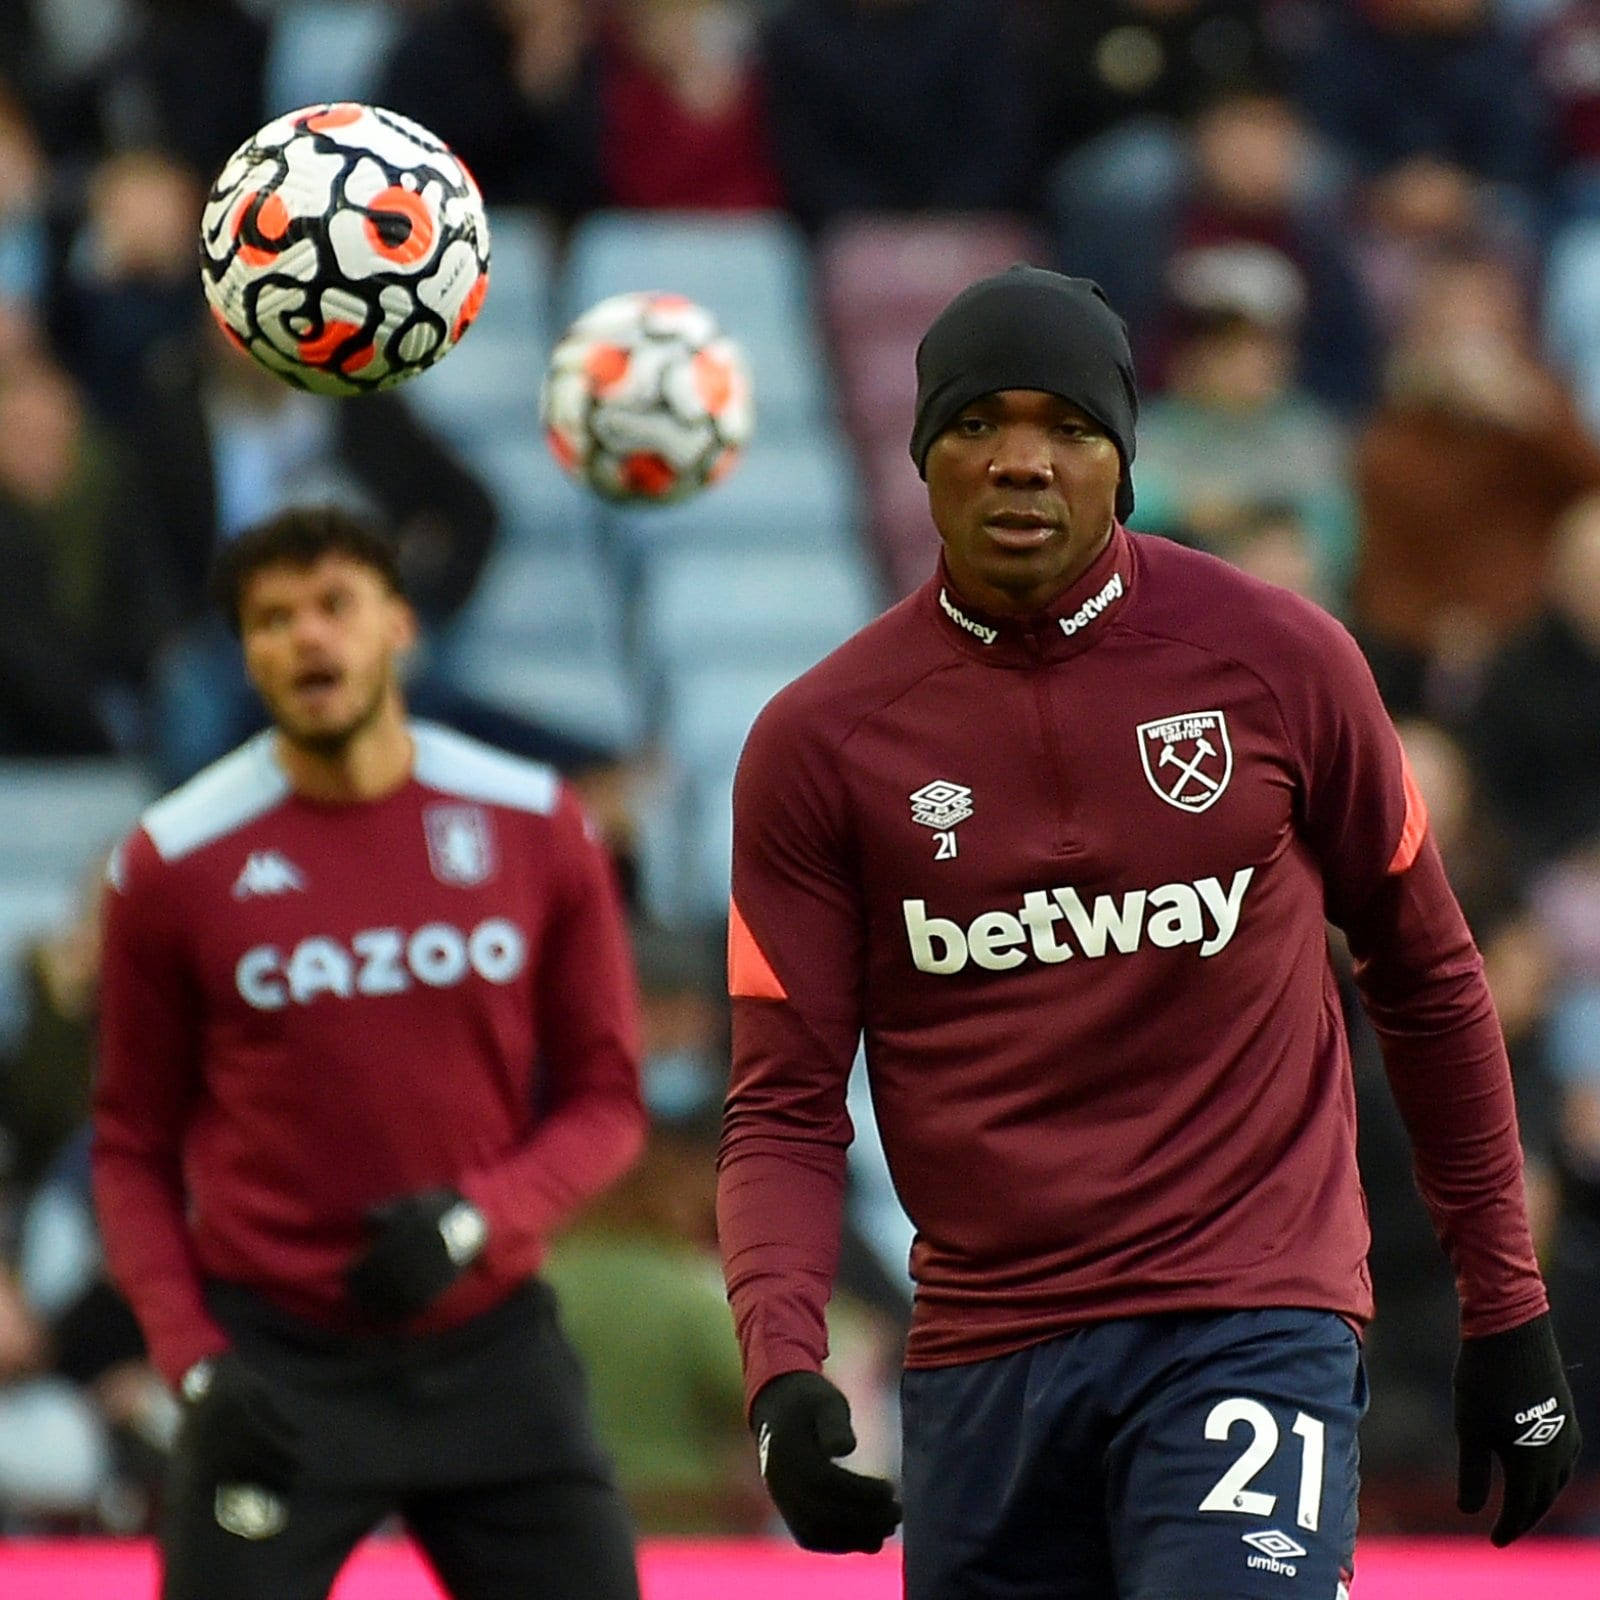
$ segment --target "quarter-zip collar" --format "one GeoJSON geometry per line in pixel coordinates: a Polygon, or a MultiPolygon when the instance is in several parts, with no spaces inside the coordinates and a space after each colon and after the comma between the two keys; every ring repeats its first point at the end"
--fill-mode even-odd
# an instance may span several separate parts
{"type": "Polygon", "coordinates": [[[996,666],[1027,666],[1067,659],[1092,645],[1112,627],[1131,599],[1134,574],[1133,550],[1125,528],[1117,523],[1106,545],[1084,573],[1046,608],[1020,617],[999,617],[976,608],[956,589],[941,554],[938,570],[923,590],[925,600],[942,632],[967,653],[996,666]]]}

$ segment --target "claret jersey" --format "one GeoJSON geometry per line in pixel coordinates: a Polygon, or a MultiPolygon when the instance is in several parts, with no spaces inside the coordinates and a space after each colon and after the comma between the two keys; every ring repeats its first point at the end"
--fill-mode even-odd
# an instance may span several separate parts
{"type": "Polygon", "coordinates": [[[227,1342],[202,1303],[207,1279],[246,1284],[291,1313],[337,1331],[358,1327],[342,1276],[369,1236],[365,1216],[373,1205],[422,1188],[454,1185],[486,1213],[490,1242],[467,1274],[415,1324],[417,1332],[458,1321],[492,1305],[537,1268],[548,1231],[627,1167],[642,1141],[636,1006],[626,935],[607,857],[554,772],[418,722],[411,779],[387,798],[354,804],[319,803],[292,792],[264,733],[153,806],[113,859],[106,923],[102,1055],[95,1105],[94,1179],[111,1264],[169,1379],[227,1342]]]}
{"type": "Polygon", "coordinates": [[[1354,641],[1320,609],[1202,554],[1122,531],[1048,614],[1016,622],[974,612],[942,572],[773,699],[750,732],[735,785],[730,967],[736,1053],[720,1161],[719,1218],[725,1267],[752,1395],[777,1372],[820,1365],[850,1135],[844,1088],[860,1038],[890,1172],[916,1231],[911,1263],[917,1294],[907,1364],[939,1365],[1004,1353],[1089,1320],[1181,1310],[1290,1306],[1331,1309],[1359,1324],[1373,1313],[1348,1052],[1326,940],[1327,918],[1344,928],[1417,1156],[1419,1180],[1458,1273],[1467,1332],[1496,1332],[1545,1307],[1521,1202],[1521,1161],[1508,1068],[1478,955],[1450,892],[1396,736],[1354,641]]]}

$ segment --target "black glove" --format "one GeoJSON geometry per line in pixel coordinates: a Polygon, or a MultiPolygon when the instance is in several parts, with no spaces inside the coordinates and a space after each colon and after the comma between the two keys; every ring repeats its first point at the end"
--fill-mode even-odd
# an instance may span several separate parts
{"type": "Polygon", "coordinates": [[[371,1244],[346,1273],[347,1290],[359,1306],[375,1319],[397,1323],[422,1310],[451,1286],[479,1254],[487,1240],[487,1224],[481,1212],[453,1189],[436,1189],[409,1195],[373,1209],[367,1217],[377,1230],[371,1244]]]}
{"type": "Polygon", "coordinates": [[[1571,1475],[1582,1445],[1572,1397],[1547,1313],[1506,1332],[1462,1341],[1454,1376],[1456,1430],[1460,1449],[1458,1508],[1472,1514],[1485,1505],[1491,1486],[1491,1454],[1500,1458],[1505,1481],[1501,1511],[1491,1533],[1491,1543],[1501,1548],[1531,1529],[1546,1513],[1571,1475]]]}
{"type": "Polygon", "coordinates": [[[252,1485],[277,1492],[289,1489],[298,1469],[301,1428],[282,1407],[267,1381],[234,1351],[227,1351],[197,1363],[184,1374],[180,1388],[185,1407],[180,1444],[192,1456],[204,1478],[217,1484],[252,1485]]]}
{"type": "Polygon", "coordinates": [[[752,1407],[751,1421],[757,1437],[761,1469],[772,1499],[799,1546],[809,1550],[835,1553],[878,1551],[901,1520],[901,1508],[891,1483],[837,1466],[833,1458],[849,1454],[856,1446],[846,1397],[821,1374],[797,1371],[780,1375],[761,1387],[752,1407]]]}

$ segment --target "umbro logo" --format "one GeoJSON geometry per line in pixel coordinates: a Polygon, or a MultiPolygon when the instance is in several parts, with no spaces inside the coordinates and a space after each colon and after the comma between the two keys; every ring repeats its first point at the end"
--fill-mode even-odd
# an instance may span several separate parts
{"type": "Polygon", "coordinates": [[[292,891],[304,891],[305,885],[301,871],[280,852],[270,850],[251,853],[232,887],[232,894],[235,899],[277,895],[292,891]]]}
{"type": "Polygon", "coordinates": [[[1560,1434],[1566,1418],[1558,1409],[1558,1401],[1553,1397],[1543,1403],[1517,1413],[1514,1420],[1518,1425],[1531,1424],[1524,1432],[1512,1442],[1515,1446],[1536,1447],[1549,1443],[1560,1434]]]}

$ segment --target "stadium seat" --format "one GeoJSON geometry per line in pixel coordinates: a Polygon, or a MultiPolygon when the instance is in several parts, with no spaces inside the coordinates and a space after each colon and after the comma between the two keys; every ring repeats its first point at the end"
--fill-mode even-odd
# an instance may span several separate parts
{"type": "Polygon", "coordinates": [[[276,7],[265,73],[264,96],[269,118],[309,105],[340,100],[371,101],[385,56],[397,36],[403,19],[389,0],[288,0],[276,7]]]}
{"type": "Polygon", "coordinates": [[[750,726],[763,706],[810,662],[770,659],[732,663],[684,664],[666,678],[658,730],[664,751],[680,770],[693,777],[730,775],[750,726]]]}
{"type": "Polygon", "coordinates": [[[769,439],[790,439],[832,426],[831,382],[814,325],[808,256],[803,236],[791,220],[774,213],[730,215],[609,211],[590,216],[574,228],[558,298],[562,326],[601,299],[626,291],[660,289],[683,294],[712,310],[724,330],[743,347],[751,367],[758,430],[769,439]]]}
{"type": "Polygon", "coordinates": [[[621,598],[607,569],[594,549],[576,544],[562,549],[505,541],[492,556],[471,599],[450,627],[449,648],[470,655],[500,650],[540,657],[615,657],[619,654],[623,632],[621,598]]]}
{"type": "Polygon", "coordinates": [[[109,850],[133,825],[141,811],[156,797],[152,779],[140,764],[115,758],[50,760],[0,759],[0,882],[45,878],[76,883],[95,854],[109,850]]]}
{"type": "Polygon", "coordinates": [[[490,287],[468,338],[512,336],[547,347],[553,342],[551,326],[551,297],[553,292],[555,244],[551,224],[537,212],[525,207],[491,207],[488,211],[490,242],[490,287]]]}
{"type": "Polygon", "coordinates": [[[450,676],[460,688],[499,708],[550,727],[579,740],[625,753],[636,748],[645,734],[641,699],[625,660],[612,654],[537,656],[507,648],[502,644],[461,646],[451,654],[450,676]]]}
{"type": "Polygon", "coordinates": [[[668,677],[682,668],[727,663],[779,661],[800,668],[811,664],[872,618],[879,608],[876,581],[853,551],[801,547],[781,550],[684,549],[659,556],[643,573],[638,610],[640,644],[647,659],[668,677]]]}
{"type": "Polygon", "coordinates": [[[599,537],[600,502],[563,473],[545,446],[536,427],[529,425],[520,433],[509,432],[455,441],[464,462],[478,474],[496,503],[501,517],[501,537],[506,542],[568,551],[593,547],[599,537]]]}
{"type": "Polygon", "coordinates": [[[445,359],[406,383],[402,392],[429,425],[468,455],[474,446],[488,440],[535,435],[538,430],[538,397],[548,351],[534,335],[488,334],[474,327],[445,359]]]}
{"type": "Polygon", "coordinates": [[[857,547],[862,537],[863,505],[854,462],[847,448],[825,437],[783,445],[759,441],[728,477],[700,496],[671,506],[608,506],[601,517],[605,537],[614,544],[626,571],[639,571],[660,553],[693,546],[773,550],[857,547]]]}

